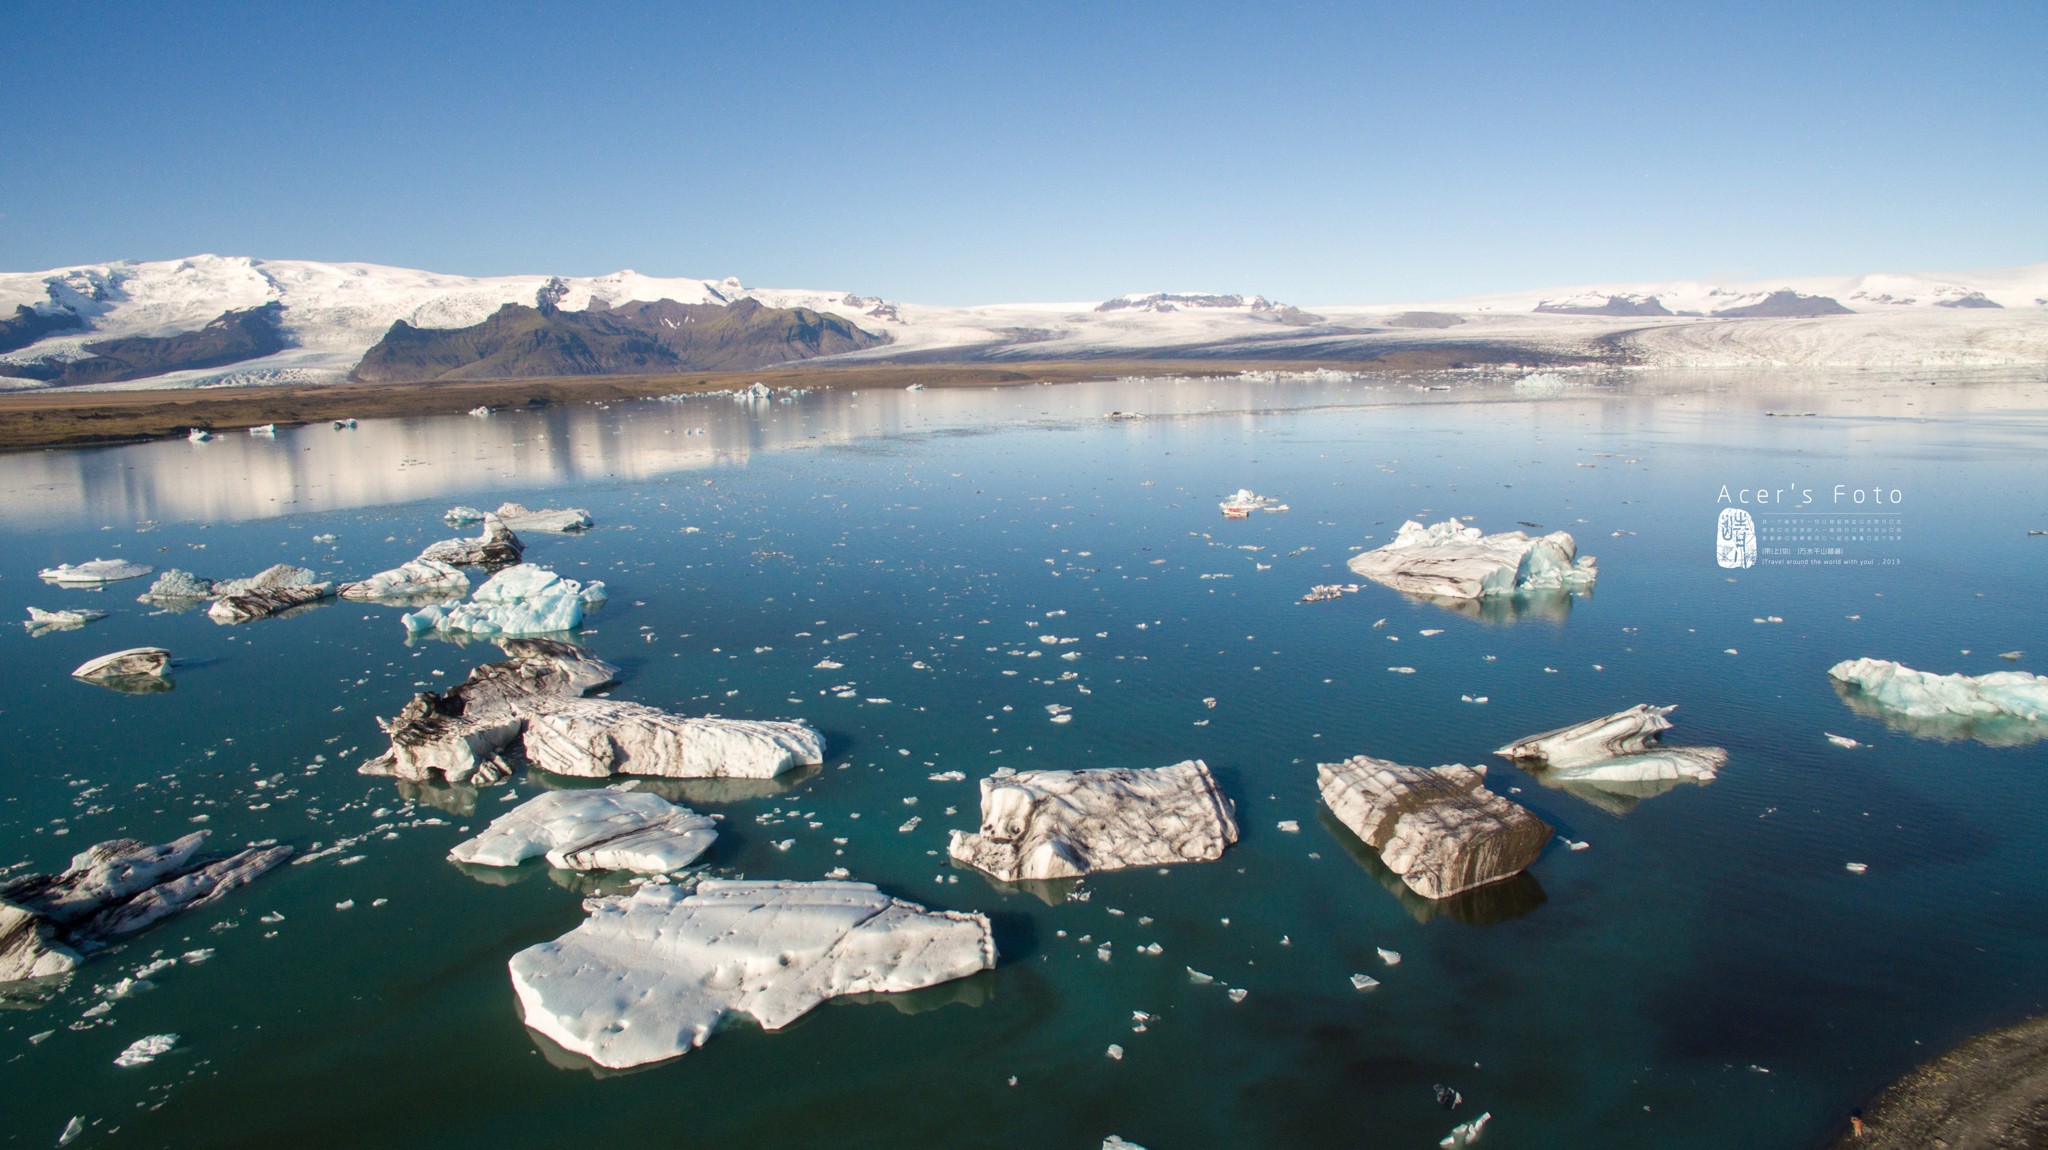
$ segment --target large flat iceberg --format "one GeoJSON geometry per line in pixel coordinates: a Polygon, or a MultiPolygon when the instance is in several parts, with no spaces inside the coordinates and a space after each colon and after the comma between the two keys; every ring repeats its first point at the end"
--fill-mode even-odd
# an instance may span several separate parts
{"type": "Polygon", "coordinates": [[[1528,810],[1485,788],[1485,768],[1460,765],[1418,768],[1362,755],[1338,763],[1317,765],[1319,791],[1331,811],[1345,827],[1380,854],[1382,862],[1416,893],[1431,899],[1445,898],[1519,873],[1535,860],[1552,836],[1552,828],[1528,810]]]}
{"type": "Polygon", "coordinates": [[[559,534],[578,532],[593,527],[594,521],[588,511],[580,508],[542,509],[531,509],[514,502],[504,502],[497,508],[495,515],[512,531],[530,531],[559,534]]]}
{"type": "Polygon", "coordinates": [[[134,578],[149,574],[154,569],[150,566],[124,560],[97,558],[85,563],[75,565],[65,564],[39,571],[39,577],[45,581],[60,585],[81,586],[98,586],[106,583],[134,578]]]}
{"type": "Polygon", "coordinates": [[[1161,768],[1000,773],[980,781],[982,822],[977,832],[953,831],[949,843],[950,858],[1006,881],[1063,879],[1098,871],[1217,859],[1238,837],[1234,808],[1203,761],[1192,760],[1161,768]]]}
{"type": "Polygon", "coordinates": [[[708,850],[717,837],[714,820],[654,794],[619,788],[547,791],[491,822],[484,832],[455,846],[448,857],[459,863],[505,867],[542,855],[552,867],[571,870],[625,870],[649,874],[669,873],[686,867],[708,850]]]}
{"type": "Polygon", "coordinates": [[[1892,728],[1917,736],[1951,740],[1972,739],[1992,745],[2019,745],[2048,737],[2048,677],[2021,671],[2000,671],[1977,676],[1923,672],[1886,660],[1859,658],[1836,663],[1827,673],[1846,703],[1858,711],[1880,719],[1892,728]]]}
{"type": "Polygon", "coordinates": [[[1429,527],[1412,520],[1403,524],[1394,540],[1377,549],[1354,556],[1347,564],[1354,573],[1402,592],[1459,599],[1475,599],[1535,590],[1558,590],[1591,584],[1598,574],[1592,557],[1578,557],[1573,536],[1561,531],[1533,538],[1518,530],[1490,535],[1450,519],[1429,527]]]}
{"type": "Polygon", "coordinates": [[[780,1029],[831,997],[860,993],[909,991],[992,969],[997,957],[989,921],[978,913],[936,912],[883,894],[868,883],[705,880],[692,893],[673,886],[645,886],[628,898],[592,901],[586,921],[559,939],[522,950],[509,961],[510,974],[527,1024],[562,1047],[606,1068],[622,1068],[673,1058],[703,1044],[727,1013],[745,1013],[766,1030],[780,1029]]]}

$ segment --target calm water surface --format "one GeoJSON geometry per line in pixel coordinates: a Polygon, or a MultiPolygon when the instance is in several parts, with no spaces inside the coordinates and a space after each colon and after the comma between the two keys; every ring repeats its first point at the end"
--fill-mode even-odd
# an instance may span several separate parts
{"type": "Polygon", "coordinates": [[[113,615],[78,631],[0,636],[0,867],[44,871],[117,834],[161,841],[203,826],[224,846],[273,838],[325,854],[98,956],[53,1000],[0,1011],[0,1138],[47,1147],[77,1114],[81,1146],[1095,1146],[1112,1131],[1158,1150],[1228,1147],[1425,1147],[1484,1110],[1490,1147],[1808,1147],[1870,1091],[1962,1036],[2043,1010],[2048,944],[2047,743],[1997,747],[1897,732],[1844,706],[1824,675],[1835,660],[1869,654],[1940,672],[2039,668],[2048,644],[2041,602],[2047,405],[2038,381],[1638,376],[1536,400],[1496,384],[1178,382],[808,396],[769,405],[710,399],[302,428],[254,438],[0,456],[0,612],[92,605],[113,615]],[[612,588],[583,638],[625,673],[615,696],[691,713],[807,719],[829,736],[827,765],[776,785],[674,785],[675,796],[723,817],[716,873],[814,879],[835,866],[927,906],[988,912],[1003,956],[996,971],[922,992],[832,1003],[779,1033],[734,1024],[682,1060],[623,1074],[594,1073],[523,1028],[504,967],[512,952],[572,928],[606,876],[467,873],[444,860],[451,845],[550,781],[420,792],[354,773],[381,742],[375,719],[497,655],[493,647],[406,641],[396,609],[343,603],[235,628],[134,603],[146,580],[94,592],[45,586],[36,569],[106,555],[229,578],[284,560],[347,578],[387,569],[449,534],[442,510],[505,500],[588,507],[600,526],[579,538],[531,536],[527,559],[612,588]],[[1216,863],[1092,876],[1079,888],[1007,889],[944,861],[945,832],[977,823],[975,780],[995,768],[1149,766],[1202,757],[1236,798],[1244,839],[1216,863]],[[1550,848],[1524,877],[1439,906],[1412,897],[1318,807],[1313,766],[1362,752],[1415,764],[1490,762],[1491,781],[1589,849],[1550,848]],[[1524,521],[1573,532],[1602,569],[1592,594],[1463,614],[1375,587],[1327,604],[1297,600],[1408,519],[1458,515],[1496,531],[1524,521]],[[1679,705],[1673,741],[1729,748],[1719,781],[1637,794],[1549,788],[1489,755],[1512,738],[1642,702],[1679,705]],[[1812,488],[1824,511],[1836,485],[1900,491],[1901,540],[1849,548],[1872,565],[1720,570],[1711,547],[1719,488],[1812,488]],[[68,679],[86,657],[146,643],[175,652],[175,691],[130,697],[68,679]],[[107,988],[150,960],[211,949],[94,1016],[107,988]],[[1215,502],[1241,486],[1285,499],[1292,511],[1224,522],[1215,502]],[[131,1070],[112,1061],[132,1040],[177,1032],[173,1053],[131,1070]],[[1467,1099],[1454,1114],[1434,1103],[1439,1082],[1467,1099]]]}

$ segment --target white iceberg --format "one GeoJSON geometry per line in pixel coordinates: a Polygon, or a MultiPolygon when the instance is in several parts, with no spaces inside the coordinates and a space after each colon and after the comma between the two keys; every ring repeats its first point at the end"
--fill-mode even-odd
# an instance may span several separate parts
{"type": "Polygon", "coordinates": [[[106,617],[107,612],[93,609],[82,609],[47,611],[31,606],[26,608],[29,617],[24,625],[32,635],[40,635],[50,631],[76,629],[96,620],[106,617]]]}
{"type": "Polygon", "coordinates": [[[980,781],[982,821],[978,832],[951,831],[949,857],[1005,881],[1062,879],[1097,871],[1217,859],[1239,837],[1232,804],[1201,759],[1159,768],[1000,773],[980,781]]]}
{"type": "Polygon", "coordinates": [[[1345,827],[1379,853],[1382,861],[1408,888],[1428,899],[1441,899],[1517,874],[1531,864],[1550,840],[1552,828],[1528,810],[1484,788],[1485,768],[1455,764],[1433,768],[1412,767],[1361,755],[1336,764],[1318,764],[1318,787],[1329,809],[1345,827]]]}
{"type": "MultiPolygon", "coordinates": [[[[134,1041],[115,1058],[114,1063],[117,1067],[126,1068],[147,1064],[171,1050],[179,1039],[179,1035],[173,1033],[148,1036],[134,1041]]],[[[196,440],[205,433],[194,430],[193,436],[196,440]]]]}
{"type": "Polygon", "coordinates": [[[176,568],[166,570],[156,579],[148,590],[138,597],[138,602],[161,602],[186,603],[210,597],[213,593],[213,581],[176,568]]]}
{"type": "Polygon", "coordinates": [[[439,595],[459,597],[468,593],[471,585],[468,576],[455,567],[438,561],[414,559],[396,568],[381,572],[359,581],[341,584],[338,592],[341,598],[361,601],[400,600],[439,595]]]}
{"type": "Polygon", "coordinates": [[[564,1048],[606,1068],[622,1068],[673,1058],[703,1044],[726,1015],[744,1012],[766,1030],[780,1029],[831,997],[861,993],[910,991],[992,969],[997,957],[989,921],[977,913],[937,912],[883,894],[870,884],[850,882],[773,882],[705,880],[692,893],[673,886],[645,886],[626,899],[592,901],[586,921],[559,939],[522,950],[508,964],[526,1024],[564,1048]]]}
{"type": "Polygon", "coordinates": [[[141,647],[118,651],[89,660],[74,670],[71,676],[95,682],[143,677],[161,677],[168,667],[171,656],[167,649],[155,647],[141,647]]]}
{"type": "Polygon", "coordinates": [[[1218,504],[1225,517],[1242,518],[1255,511],[1284,512],[1289,510],[1288,506],[1273,498],[1259,495],[1248,489],[1241,489],[1218,504]]]}
{"type": "Polygon", "coordinates": [[[1496,754],[1541,770],[1544,781],[1641,783],[1680,780],[1712,782],[1727,761],[1727,751],[1717,747],[1668,747],[1660,744],[1661,733],[1673,727],[1667,716],[1674,708],[1639,704],[1627,710],[1521,739],[1497,749],[1496,754]]]}
{"type": "Polygon", "coordinates": [[[496,511],[497,518],[513,531],[535,531],[545,533],[573,533],[593,527],[594,521],[587,510],[577,508],[551,509],[530,509],[515,502],[504,502],[496,511]]]}
{"type": "Polygon", "coordinates": [[[797,767],[823,763],[824,736],[800,722],[681,717],[648,705],[605,699],[573,699],[526,708],[522,747],[529,764],[552,773],[574,777],[599,778],[622,774],[682,778],[772,778],[797,767]]]}
{"type": "Polygon", "coordinates": [[[1917,736],[1944,739],[1972,739],[1992,745],[2019,745],[2048,737],[2048,677],[2021,671],[1997,671],[1978,676],[1922,672],[1891,661],[1862,658],[1839,662],[1827,672],[1845,701],[1855,710],[1877,717],[1891,727],[1917,736]]]}
{"type": "Polygon", "coordinates": [[[464,505],[457,505],[444,512],[443,519],[452,525],[460,526],[481,522],[485,513],[478,509],[464,505]]]}
{"type": "Polygon", "coordinates": [[[1393,542],[1353,557],[1348,564],[1352,572],[1401,592],[1459,599],[1475,599],[1524,591],[1566,589],[1593,583],[1598,573],[1592,556],[1578,557],[1573,536],[1561,531],[1533,538],[1518,530],[1490,535],[1451,519],[1429,527],[1412,520],[1403,524],[1393,542]]]}
{"type": "Polygon", "coordinates": [[[573,631],[581,625],[586,606],[601,603],[607,598],[603,583],[594,581],[587,585],[560,576],[546,568],[523,563],[503,569],[475,590],[471,602],[450,606],[433,606],[402,616],[408,633],[445,632],[510,636],[547,634],[573,631]]]}
{"type": "Polygon", "coordinates": [[[98,558],[76,565],[62,564],[54,568],[40,570],[39,577],[45,581],[60,585],[77,586],[95,586],[147,575],[154,569],[150,566],[123,560],[98,558]]]}
{"type": "Polygon", "coordinates": [[[484,832],[456,846],[448,856],[455,862],[498,867],[514,866],[529,858],[544,855],[550,866],[572,870],[625,870],[648,874],[670,873],[690,865],[710,847],[717,836],[714,820],[651,793],[604,788],[554,791],[537,796],[490,823],[484,832]]]}

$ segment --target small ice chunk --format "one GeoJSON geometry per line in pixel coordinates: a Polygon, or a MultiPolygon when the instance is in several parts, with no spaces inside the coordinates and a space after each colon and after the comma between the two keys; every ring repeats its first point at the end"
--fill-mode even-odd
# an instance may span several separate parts
{"type": "Polygon", "coordinates": [[[174,1033],[148,1036],[137,1040],[124,1049],[113,1061],[116,1066],[126,1068],[147,1064],[171,1050],[179,1039],[179,1035],[174,1033]]]}
{"type": "Polygon", "coordinates": [[[1379,957],[1388,967],[1398,965],[1402,960],[1402,956],[1399,952],[1381,947],[1376,949],[1379,957]]]}
{"type": "Polygon", "coordinates": [[[1382,983],[1370,976],[1360,973],[1355,973],[1350,976],[1351,985],[1357,990],[1363,991],[1378,987],[1382,983]]]}

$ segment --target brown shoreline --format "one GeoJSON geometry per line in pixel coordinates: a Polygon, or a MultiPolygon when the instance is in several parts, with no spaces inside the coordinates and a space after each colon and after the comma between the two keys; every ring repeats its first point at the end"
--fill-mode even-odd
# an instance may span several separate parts
{"type": "Polygon", "coordinates": [[[1975,1036],[1906,1075],[1864,1106],[1865,1133],[1839,1132],[1828,1144],[1831,1150],[1925,1150],[1935,1146],[1956,1150],[2021,1150],[2048,1145],[2048,1015],[1975,1036]]]}
{"type": "Polygon", "coordinates": [[[129,442],[185,435],[194,426],[221,433],[267,424],[291,425],[340,419],[455,414],[477,407],[520,408],[583,402],[604,402],[744,387],[758,381],[773,387],[828,389],[901,388],[916,382],[932,389],[1075,382],[1127,376],[1220,376],[1251,370],[1310,370],[1393,371],[1441,369],[1491,358],[1470,348],[1418,347],[1360,360],[1077,360],[960,364],[878,364],[638,376],[603,376],[393,384],[340,384],[84,392],[54,390],[0,393],[0,450],[129,442]]]}

